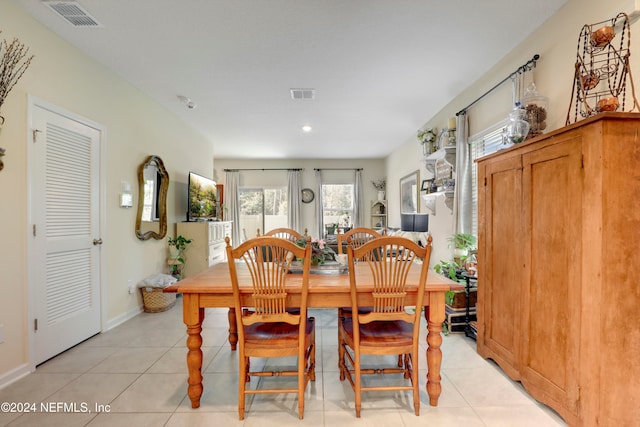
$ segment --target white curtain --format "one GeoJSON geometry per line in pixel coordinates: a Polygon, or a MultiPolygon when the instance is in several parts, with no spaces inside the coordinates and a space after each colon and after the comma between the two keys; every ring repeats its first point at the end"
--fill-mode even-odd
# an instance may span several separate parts
{"type": "Polygon", "coordinates": [[[456,156],[456,180],[454,193],[453,222],[453,233],[471,233],[472,227],[472,170],[471,151],[468,142],[468,118],[466,111],[461,113],[457,117],[457,133],[456,156]]]}
{"type": "Polygon", "coordinates": [[[320,239],[324,237],[323,218],[323,209],[322,186],[322,179],[320,170],[316,170],[316,197],[315,195],[316,203],[316,238],[320,239]]]}
{"type": "Polygon", "coordinates": [[[288,227],[301,233],[300,227],[301,213],[300,205],[301,203],[301,174],[300,170],[288,170],[288,207],[287,211],[288,219],[288,227]]]}
{"type": "Polygon", "coordinates": [[[354,227],[364,227],[364,197],[362,179],[362,169],[356,169],[355,174],[354,197],[354,202],[353,223],[354,227]]]}
{"type": "Polygon", "coordinates": [[[240,184],[239,171],[227,171],[225,181],[226,186],[225,191],[225,195],[227,200],[226,205],[227,203],[229,218],[233,221],[232,232],[232,244],[235,248],[242,242],[240,237],[244,235],[239,228],[240,220],[239,190],[240,184]]]}

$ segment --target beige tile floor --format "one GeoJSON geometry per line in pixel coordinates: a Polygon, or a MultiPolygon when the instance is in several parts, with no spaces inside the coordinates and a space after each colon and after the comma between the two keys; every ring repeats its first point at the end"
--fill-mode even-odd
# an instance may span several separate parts
{"type": "Polygon", "coordinates": [[[481,359],[475,352],[475,342],[461,334],[443,336],[442,391],[438,407],[429,406],[425,388],[426,364],[423,352],[419,364],[421,383],[421,409],[419,418],[414,415],[410,392],[364,393],[361,418],[357,420],[353,407],[353,393],[348,383],[339,381],[337,369],[336,310],[312,310],[317,322],[317,380],[307,388],[304,420],[297,419],[297,399],[293,394],[259,395],[248,401],[245,421],[239,421],[237,414],[237,355],[228,347],[226,309],[207,309],[203,332],[203,360],[204,391],[199,409],[191,409],[187,395],[186,339],[180,298],[177,305],[164,313],[143,313],[112,330],[94,337],[39,366],[36,372],[0,390],[0,402],[34,402],[39,410],[41,403],[75,405],[79,413],[68,413],[62,406],[59,413],[8,413],[0,411],[0,426],[191,426],[351,426],[443,426],[538,427],[566,425],[558,415],[529,396],[519,383],[511,381],[493,362],[481,359]]]}

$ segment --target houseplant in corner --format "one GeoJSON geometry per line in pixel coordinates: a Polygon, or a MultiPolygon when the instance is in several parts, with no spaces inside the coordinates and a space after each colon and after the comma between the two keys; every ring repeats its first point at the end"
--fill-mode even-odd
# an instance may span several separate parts
{"type": "Polygon", "coordinates": [[[193,240],[188,239],[181,235],[179,235],[174,238],[170,237],[168,238],[169,254],[171,269],[171,275],[179,279],[181,278],[181,274],[185,264],[186,264],[186,257],[184,253],[187,247],[193,240]]]}

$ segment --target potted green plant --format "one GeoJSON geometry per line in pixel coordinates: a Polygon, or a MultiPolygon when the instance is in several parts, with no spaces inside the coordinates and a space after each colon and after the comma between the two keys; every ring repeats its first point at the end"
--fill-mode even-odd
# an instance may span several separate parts
{"type": "Polygon", "coordinates": [[[439,263],[434,266],[434,271],[439,274],[441,274],[448,277],[452,280],[457,281],[456,271],[461,266],[454,260],[449,262],[441,260],[439,263]]]}
{"type": "Polygon", "coordinates": [[[174,238],[170,237],[168,239],[170,263],[171,269],[170,273],[179,280],[181,279],[182,271],[186,263],[185,250],[192,241],[192,240],[179,235],[174,238]]]}
{"type": "Polygon", "coordinates": [[[193,240],[188,239],[181,235],[179,235],[174,238],[170,237],[168,239],[170,258],[178,261],[183,264],[185,263],[184,251],[185,251],[187,247],[193,240]]]}
{"type": "Polygon", "coordinates": [[[464,262],[468,256],[470,251],[476,249],[477,242],[477,238],[471,234],[465,233],[456,233],[451,236],[448,240],[453,246],[453,257],[460,267],[464,264],[464,262]]]}

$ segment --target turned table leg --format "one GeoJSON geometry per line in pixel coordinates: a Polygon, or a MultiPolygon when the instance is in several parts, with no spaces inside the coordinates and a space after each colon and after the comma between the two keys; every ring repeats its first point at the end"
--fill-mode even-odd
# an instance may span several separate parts
{"type": "Polygon", "coordinates": [[[235,312],[235,308],[229,308],[228,314],[229,334],[228,340],[230,344],[232,352],[236,350],[238,340],[237,329],[237,325],[235,312]]]}
{"type": "Polygon", "coordinates": [[[187,355],[188,379],[188,395],[191,401],[192,408],[198,408],[200,405],[200,400],[203,390],[202,380],[203,378],[201,373],[203,356],[202,349],[202,338],[201,334],[204,315],[204,309],[199,307],[199,296],[196,294],[183,294],[183,316],[188,335],[186,344],[188,349],[187,355]]]}
{"type": "Polygon", "coordinates": [[[429,304],[425,309],[425,317],[427,321],[427,327],[428,331],[427,338],[427,342],[428,346],[426,356],[428,368],[427,377],[427,391],[431,406],[437,406],[441,391],[441,378],[440,374],[442,358],[442,353],[440,348],[442,343],[442,325],[445,319],[445,309],[444,305],[445,299],[445,295],[444,291],[428,292],[429,304]]]}

